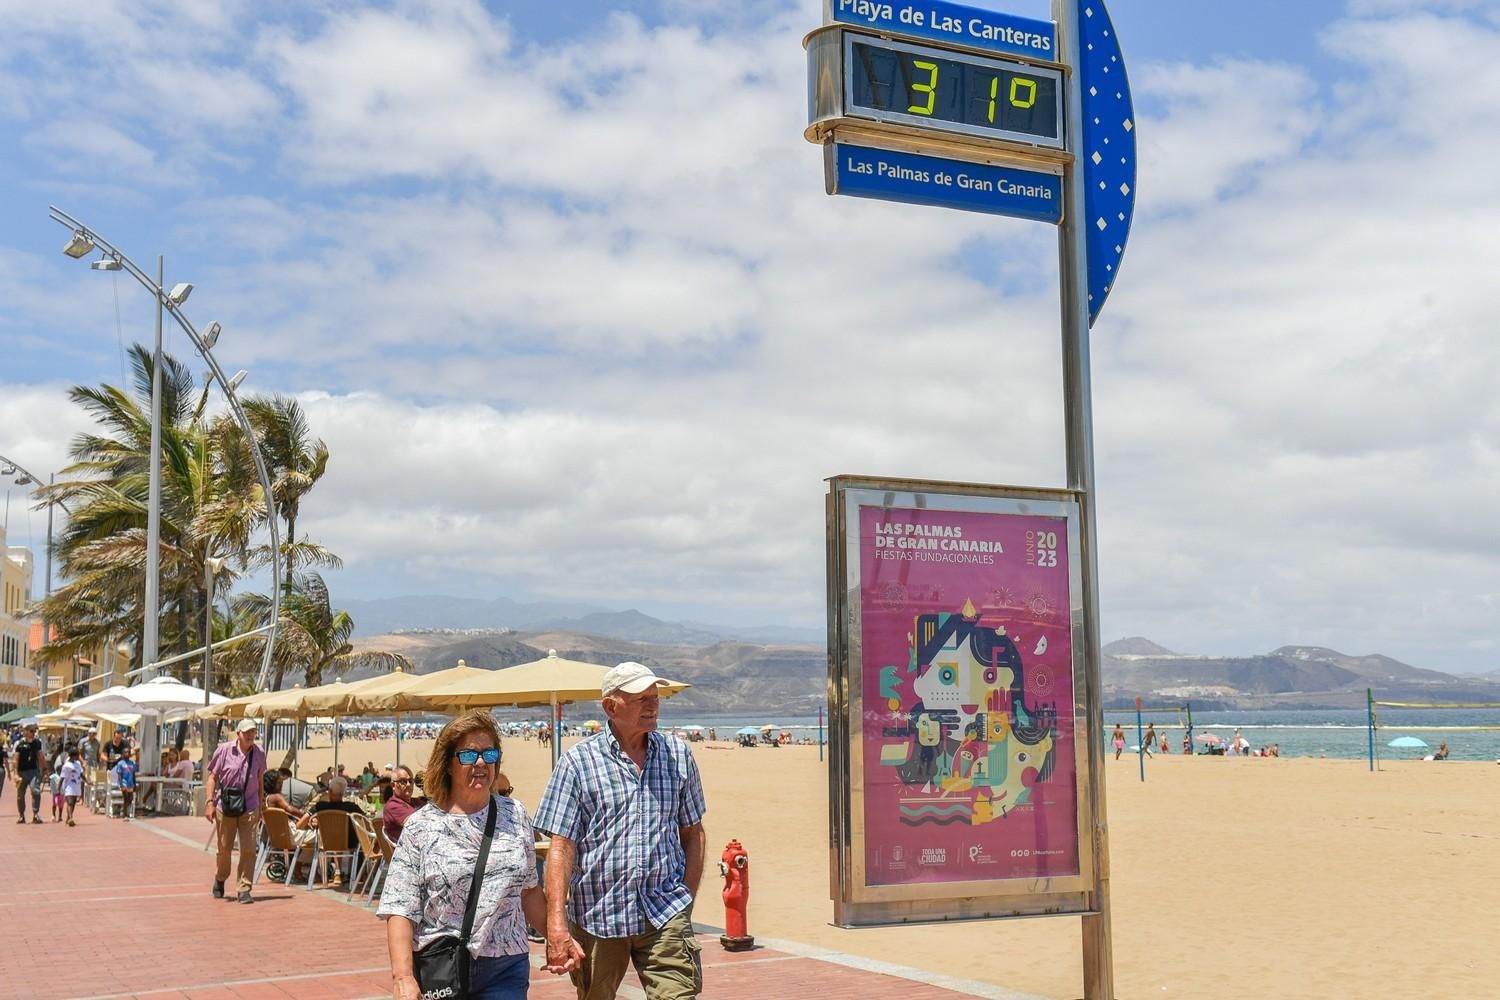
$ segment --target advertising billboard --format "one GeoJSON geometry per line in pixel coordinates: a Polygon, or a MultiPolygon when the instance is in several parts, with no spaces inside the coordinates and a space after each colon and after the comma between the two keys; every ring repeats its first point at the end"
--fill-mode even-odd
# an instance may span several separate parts
{"type": "Polygon", "coordinates": [[[1074,912],[1092,873],[1084,822],[1087,793],[1081,662],[1073,635],[1079,624],[1078,503],[1070,492],[869,480],[833,479],[830,540],[832,652],[836,771],[834,896],[845,904],[838,922],[849,924],[1032,912],[1074,912]]]}

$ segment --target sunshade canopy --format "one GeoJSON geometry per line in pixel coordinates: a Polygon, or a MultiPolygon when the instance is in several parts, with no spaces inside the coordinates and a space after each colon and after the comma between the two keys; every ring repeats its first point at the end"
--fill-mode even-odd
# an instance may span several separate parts
{"type": "Polygon", "coordinates": [[[36,709],[28,706],[20,706],[0,715],[0,724],[5,724],[17,722],[24,719],[32,717],[36,714],[36,709]]]}
{"type": "MultiPolygon", "coordinates": [[[[201,709],[205,704],[204,690],[165,675],[131,687],[114,686],[71,703],[67,708],[71,714],[89,716],[153,713],[165,715],[201,709]]],[[[226,700],[223,696],[211,693],[206,701],[210,704],[222,703],[226,700]]]]}
{"type": "Polygon", "coordinates": [[[1388,746],[1393,748],[1408,749],[1423,749],[1428,747],[1427,743],[1419,738],[1411,736],[1401,736],[1389,741],[1388,746]]]}
{"type": "MultiPolygon", "coordinates": [[[[405,694],[402,699],[408,708],[434,710],[445,708],[490,707],[502,705],[527,706],[550,705],[554,699],[558,704],[600,700],[602,680],[610,667],[561,658],[551,649],[546,658],[503,669],[477,671],[472,675],[447,682],[424,685],[405,694]]],[[[690,686],[677,681],[660,688],[661,695],[666,698],[690,686]]]]}
{"type": "Polygon", "coordinates": [[[398,669],[354,682],[311,689],[304,695],[302,706],[305,711],[341,716],[366,714],[389,710],[384,704],[384,696],[398,693],[411,687],[422,679],[420,675],[398,669]]]}

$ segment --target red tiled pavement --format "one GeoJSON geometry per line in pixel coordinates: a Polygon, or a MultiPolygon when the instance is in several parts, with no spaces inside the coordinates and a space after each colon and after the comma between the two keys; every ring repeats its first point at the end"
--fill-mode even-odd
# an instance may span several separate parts
{"type": "MultiPolygon", "coordinates": [[[[212,859],[201,847],[210,829],[203,819],[175,818],[124,823],[81,812],[75,829],[56,824],[17,826],[11,802],[0,823],[0,925],[6,929],[0,948],[0,995],[42,999],[150,996],[153,1000],[341,1000],[389,996],[383,927],[370,909],[350,904],[343,893],[260,884],[255,905],[243,906],[211,898],[212,859]]],[[[965,995],[924,983],[764,948],[734,955],[723,951],[714,937],[704,936],[705,1000],[785,1000],[790,997],[823,1000],[952,1000],[965,995]]],[[[533,1000],[563,1000],[575,995],[568,981],[534,970],[531,993],[533,1000]]],[[[639,983],[632,975],[621,998],[641,998],[639,983]]]]}

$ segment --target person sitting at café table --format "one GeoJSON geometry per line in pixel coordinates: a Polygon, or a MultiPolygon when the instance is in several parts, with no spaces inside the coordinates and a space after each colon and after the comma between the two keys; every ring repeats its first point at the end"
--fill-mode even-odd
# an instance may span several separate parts
{"type": "MultiPolygon", "coordinates": [[[[335,777],[330,781],[326,799],[313,802],[297,822],[297,830],[310,830],[319,827],[319,815],[323,813],[362,814],[360,807],[355,802],[344,799],[344,795],[347,789],[347,784],[344,779],[335,777]]],[[[298,845],[305,847],[310,846],[311,837],[298,845]]],[[[340,876],[335,875],[335,884],[340,880],[340,876]]],[[[346,818],[343,822],[350,822],[346,818]]],[[[353,836],[351,831],[350,840],[353,836]]]]}
{"type": "Polygon", "coordinates": [[[300,819],[304,814],[304,810],[293,804],[281,791],[284,778],[278,771],[269,770],[264,774],[263,785],[263,801],[265,808],[275,808],[280,809],[293,819],[300,819]]]}
{"type": "Polygon", "coordinates": [[[385,802],[382,814],[383,827],[388,840],[393,843],[398,842],[403,828],[409,817],[428,802],[426,798],[415,794],[414,771],[403,765],[395,769],[394,776],[391,780],[391,797],[385,802]]]}

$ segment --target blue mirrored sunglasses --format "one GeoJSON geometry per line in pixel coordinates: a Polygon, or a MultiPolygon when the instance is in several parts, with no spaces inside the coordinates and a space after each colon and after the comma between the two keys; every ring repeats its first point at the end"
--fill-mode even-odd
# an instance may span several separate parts
{"type": "Polygon", "coordinates": [[[498,748],[488,748],[484,750],[465,749],[456,751],[454,755],[461,764],[468,766],[474,765],[482,758],[485,763],[491,765],[498,763],[502,755],[498,748]]]}

